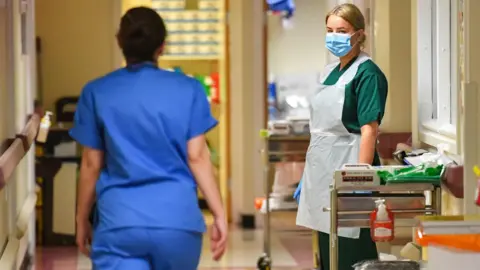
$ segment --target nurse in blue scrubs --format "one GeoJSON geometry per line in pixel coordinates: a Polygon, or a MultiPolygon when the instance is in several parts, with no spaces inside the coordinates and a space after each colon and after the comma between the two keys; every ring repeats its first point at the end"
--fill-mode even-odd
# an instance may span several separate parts
{"type": "Polygon", "coordinates": [[[197,185],[203,193],[214,217],[210,238],[213,257],[218,260],[225,251],[227,239],[227,225],[219,191],[215,180],[204,134],[216,126],[218,122],[212,117],[207,99],[200,82],[181,74],[160,69],[156,64],[165,44],[166,30],[163,20],[153,9],[141,7],[131,9],[122,17],[117,39],[126,61],[127,66],[100,77],[86,84],[81,94],[75,117],[74,127],[70,131],[70,135],[83,146],[77,210],[77,243],[81,251],[92,259],[95,270],[196,270],[198,265],[202,246],[202,236],[206,228],[197,200],[197,185]],[[95,201],[97,205],[98,219],[93,229],[93,240],[89,218],[90,210],[95,201]]]}

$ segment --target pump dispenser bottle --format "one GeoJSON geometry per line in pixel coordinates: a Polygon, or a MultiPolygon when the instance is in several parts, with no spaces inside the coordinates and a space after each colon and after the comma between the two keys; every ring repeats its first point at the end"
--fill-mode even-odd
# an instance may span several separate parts
{"type": "Polygon", "coordinates": [[[387,242],[393,240],[394,236],[394,217],[393,213],[386,205],[384,199],[380,199],[375,201],[376,205],[376,209],[372,212],[370,216],[371,234],[373,241],[378,242],[387,242]]]}
{"type": "Polygon", "coordinates": [[[36,141],[40,143],[45,143],[47,139],[50,127],[51,127],[51,115],[53,115],[53,113],[49,111],[47,111],[44,116],[41,120],[39,130],[37,136],[36,141]]]}

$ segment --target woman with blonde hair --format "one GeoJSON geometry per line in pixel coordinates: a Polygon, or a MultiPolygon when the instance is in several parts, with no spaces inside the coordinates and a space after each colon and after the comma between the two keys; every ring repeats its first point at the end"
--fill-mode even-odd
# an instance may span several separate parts
{"type": "MultiPolygon", "coordinates": [[[[339,58],[337,62],[327,65],[320,79],[320,86],[311,99],[310,131],[311,136],[302,183],[297,218],[297,225],[306,227],[319,232],[320,260],[322,270],[330,270],[329,249],[330,214],[323,212],[323,208],[330,207],[329,185],[331,184],[333,172],[346,164],[358,163],[380,165],[379,157],[376,151],[376,136],[384,114],[388,88],[387,79],[381,70],[362,49],[365,41],[365,19],[358,7],[352,4],[343,4],[337,6],[326,15],[326,47],[335,56],[339,58]]],[[[369,229],[351,228],[340,228],[338,244],[339,250],[338,270],[352,269],[352,265],[363,260],[374,259],[378,257],[376,246],[371,238],[369,229]]]]}

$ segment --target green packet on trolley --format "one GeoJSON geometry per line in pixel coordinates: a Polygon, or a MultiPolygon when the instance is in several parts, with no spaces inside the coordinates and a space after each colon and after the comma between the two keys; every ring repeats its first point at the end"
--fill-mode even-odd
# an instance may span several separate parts
{"type": "Polygon", "coordinates": [[[382,183],[390,184],[401,183],[429,183],[439,185],[441,180],[441,177],[445,168],[445,165],[438,165],[432,166],[429,164],[420,164],[422,165],[405,167],[394,169],[390,171],[386,170],[378,170],[377,174],[380,178],[382,183]]]}

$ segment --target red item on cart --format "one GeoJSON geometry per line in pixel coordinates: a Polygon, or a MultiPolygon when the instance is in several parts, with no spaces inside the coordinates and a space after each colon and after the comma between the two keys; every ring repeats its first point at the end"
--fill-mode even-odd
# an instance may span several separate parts
{"type": "Polygon", "coordinates": [[[394,216],[393,212],[389,209],[385,203],[385,200],[381,199],[376,201],[376,208],[370,215],[371,236],[373,241],[378,242],[386,242],[394,240],[394,216]]]}
{"type": "Polygon", "coordinates": [[[265,198],[256,198],[255,201],[255,206],[256,210],[260,210],[261,209],[263,204],[265,200],[265,198]]]}
{"type": "Polygon", "coordinates": [[[475,201],[476,205],[480,207],[480,177],[477,181],[477,187],[475,195],[475,201]]]}
{"type": "Polygon", "coordinates": [[[220,88],[219,73],[217,72],[211,74],[212,84],[210,89],[211,93],[211,102],[218,104],[220,103],[220,88]]]}

